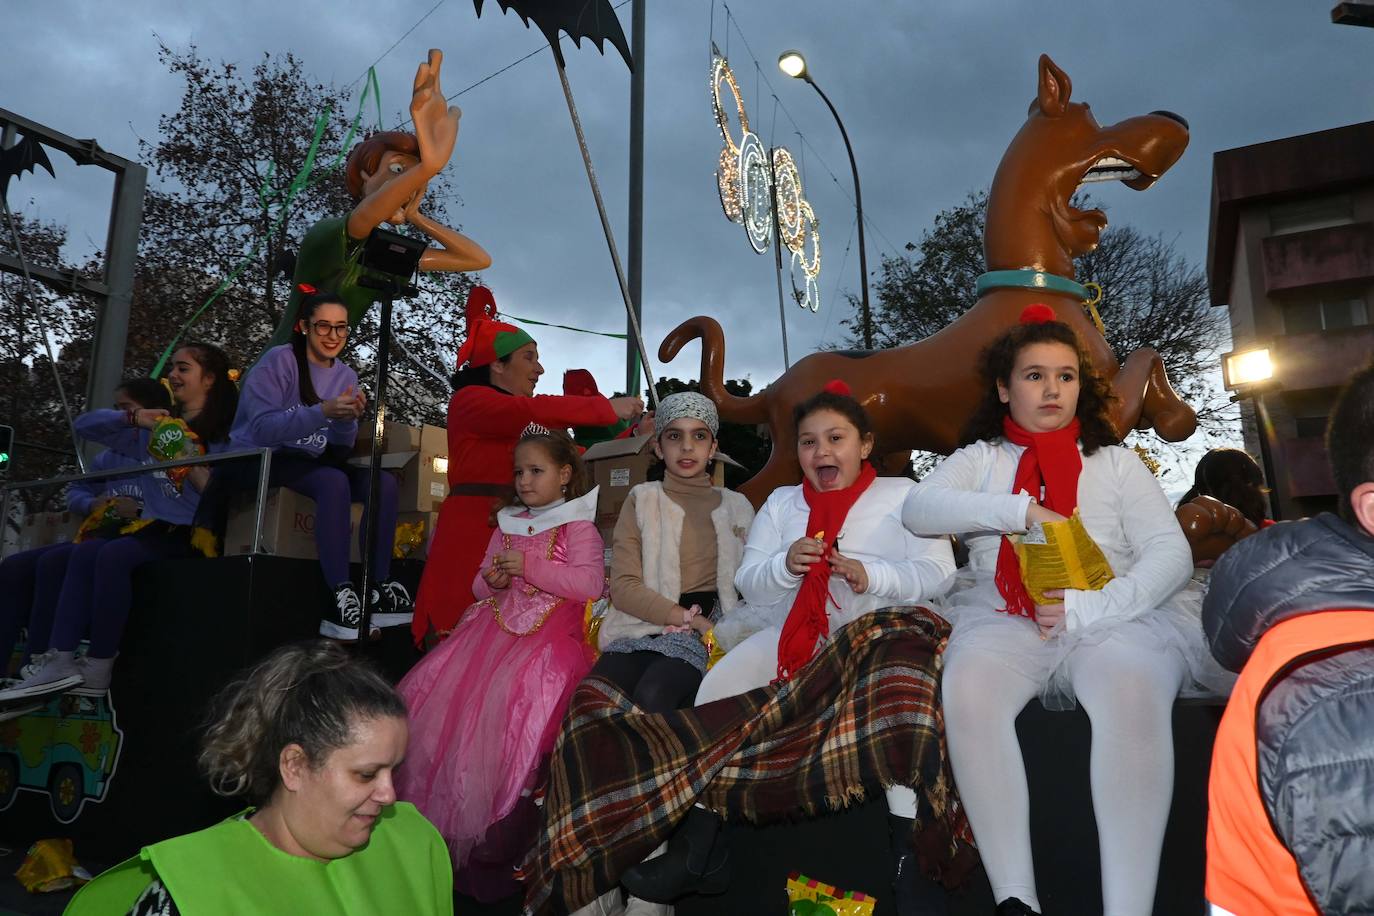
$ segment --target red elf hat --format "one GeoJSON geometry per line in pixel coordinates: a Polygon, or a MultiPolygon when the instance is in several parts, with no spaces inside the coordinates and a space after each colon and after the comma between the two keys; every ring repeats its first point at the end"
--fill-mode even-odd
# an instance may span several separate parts
{"type": "Polygon", "coordinates": [[[534,341],[528,333],[515,326],[496,319],[496,308],[493,295],[489,289],[481,285],[472,287],[466,303],[467,327],[467,337],[457,353],[457,368],[477,368],[491,363],[534,341]]]}

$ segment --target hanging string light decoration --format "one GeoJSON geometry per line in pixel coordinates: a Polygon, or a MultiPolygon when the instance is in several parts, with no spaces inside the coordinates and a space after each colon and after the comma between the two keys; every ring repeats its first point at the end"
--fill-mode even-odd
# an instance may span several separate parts
{"type": "Polygon", "coordinates": [[[712,60],[710,90],[713,113],[723,144],[715,174],[722,209],[727,219],[744,227],[751,248],[762,255],[772,243],[775,206],[780,239],[791,254],[789,273],[796,303],[815,312],[819,310],[820,237],[818,219],[805,197],[800,174],[793,157],[785,147],[775,148],[770,155],[760,138],[750,130],[749,121],[737,80],[725,58],[717,53],[712,60]],[[733,123],[729,109],[734,108],[733,123]]]}

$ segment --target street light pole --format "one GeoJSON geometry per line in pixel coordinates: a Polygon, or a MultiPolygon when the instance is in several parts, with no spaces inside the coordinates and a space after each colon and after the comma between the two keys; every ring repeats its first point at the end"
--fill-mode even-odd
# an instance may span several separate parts
{"type": "Polygon", "coordinates": [[[863,343],[866,349],[873,349],[870,302],[869,298],[865,238],[860,181],[853,149],[845,127],[833,103],[813,79],[800,52],[788,51],[779,57],[779,68],[790,77],[804,79],[818,93],[829,109],[839,128],[847,150],[854,185],[860,262],[863,343]]]}

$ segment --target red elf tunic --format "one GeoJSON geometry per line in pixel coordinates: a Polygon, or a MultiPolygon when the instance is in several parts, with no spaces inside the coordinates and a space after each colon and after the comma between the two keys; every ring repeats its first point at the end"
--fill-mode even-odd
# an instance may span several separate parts
{"type": "Polygon", "coordinates": [[[456,624],[463,611],[475,601],[471,588],[493,529],[491,514],[494,502],[513,481],[513,454],[521,432],[532,422],[557,430],[573,426],[609,426],[618,420],[609,400],[602,396],[517,396],[486,385],[471,385],[454,392],[447,413],[449,458],[448,475],[450,493],[443,503],[417,595],[411,632],[419,644],[430,632],[443,639],[456,624]]]}

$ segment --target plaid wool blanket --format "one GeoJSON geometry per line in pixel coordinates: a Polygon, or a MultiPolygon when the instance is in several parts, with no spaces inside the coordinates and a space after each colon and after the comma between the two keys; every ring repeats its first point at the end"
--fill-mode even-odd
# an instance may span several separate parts
{"type": "Polygon", "coordinates": [[[914,788],[918,795],[917,844],[925,871],[954,887],[976,863],[971,834],[955,793],[944,742],[938,678],[940,653],[950,625],[925,608],[906,607],[870,613],[842,628],[795,679],[698,707],[661,714],[644,714],[610,682],[590,677],[578,687],[553,752],[539,843],[524,866],[527,914],[563,913],[581,907],[617,884],[621,873],[664,842],[696,802],[732,819],[766,823],[817,815],[848,805],[896,783],[914,788]]]}

